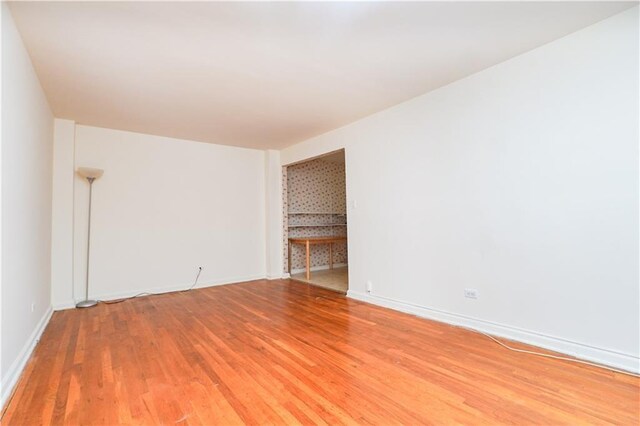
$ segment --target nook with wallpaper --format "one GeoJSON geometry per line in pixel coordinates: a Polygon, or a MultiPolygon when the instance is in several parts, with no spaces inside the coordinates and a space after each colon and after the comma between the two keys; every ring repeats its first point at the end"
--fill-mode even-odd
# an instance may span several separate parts
{"type": "Polygon", "coordinates": [[[345,172],[344,151],[338,151],[318,158],[283,167],[283,222],[284,272],[291,274],[291,278],[346,293],[348,289],[347,246],[346,177],[345,172]],[[305,244],[310,241],[308,249],[305,244]]]}

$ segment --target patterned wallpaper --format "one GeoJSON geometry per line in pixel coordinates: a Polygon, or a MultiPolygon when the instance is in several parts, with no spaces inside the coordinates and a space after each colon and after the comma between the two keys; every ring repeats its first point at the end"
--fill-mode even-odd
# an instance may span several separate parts
{"type": "MultiPolygon", "coordinates": [[[[346,220],[346,192],[345,163],[329,162],[321,159],[317,159],[283,168],[283,197],[284,239],[283,249],[284,265],[284,271],[288,273],[288,237],[347,235],[346,220]],[[307,225],[334,224],[337,226],[317,227],[307,227],[307,225]]],[[[311,267],[329,264],[329,246],[324,244],[312,246],[311,251],[311,267]]],[[[292,250],[292,269],[303,269],[305,265],[305,248],[300,245],[293,245],[292,250]]],[[[347,263],[347,243],[333,243],[334,264],[347,263]]]]}

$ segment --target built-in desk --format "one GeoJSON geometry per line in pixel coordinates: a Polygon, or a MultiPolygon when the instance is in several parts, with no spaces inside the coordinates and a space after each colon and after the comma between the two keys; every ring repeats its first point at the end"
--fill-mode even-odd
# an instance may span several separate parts
{"type": "Polygon", "coordinates": [[[347,236],[322,236],[318,237],[299,237],[289,238],[288,263],[288,270],[291,275],[291,251],[293,244],[297,244],[304,245],[306,249],[306,279],[310,280],[310,246],[320,244],[329,244],[329,265],[330,269],[333,269],[333,244],[337,242],[343,242],[347,240],[347,236]]]}

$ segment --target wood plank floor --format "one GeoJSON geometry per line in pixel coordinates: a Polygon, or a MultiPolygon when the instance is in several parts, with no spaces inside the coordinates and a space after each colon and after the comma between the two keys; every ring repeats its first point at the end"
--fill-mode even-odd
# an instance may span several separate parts
{"type": "Polygon", "coordinates": [[[2,425],[89,424],[321,424],[622,424],[639,424],[639,379],[601,369],[516,353],[502,348],[484,336],[472,332],[351,300],[337,293],[292,281],[258,281],[137,299],[83,310],[56,311],[21,379],[3,419],[2,425]]]}
{"type": "Polygon", "coordinates": [[[304,272],[292,275],[290,279],[301,282],[314,285],[346,294],[348,290],[348,267],[337,267],[332,269],[313,271],[309,280],[306,279],[306,273],[304,272]]]}

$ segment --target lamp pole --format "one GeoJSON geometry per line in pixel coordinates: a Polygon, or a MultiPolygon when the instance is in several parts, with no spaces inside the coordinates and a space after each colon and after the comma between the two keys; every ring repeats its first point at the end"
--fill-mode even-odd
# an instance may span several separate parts
{"type": "Polygon", "coordinates": [[[94,181],[103,174],[103,170],[86,168],[80,168],[77,173],[86,178],[89,184],[89,200],[88,217],[87,240],[86,267],[85,298],[86,299],[76,304],[76,308],[88,308],[96,305],[98,301],[89,299],[89,288],[90,266],[90,254],[91,232],[92,199],[92,190],[94,181]]]}

